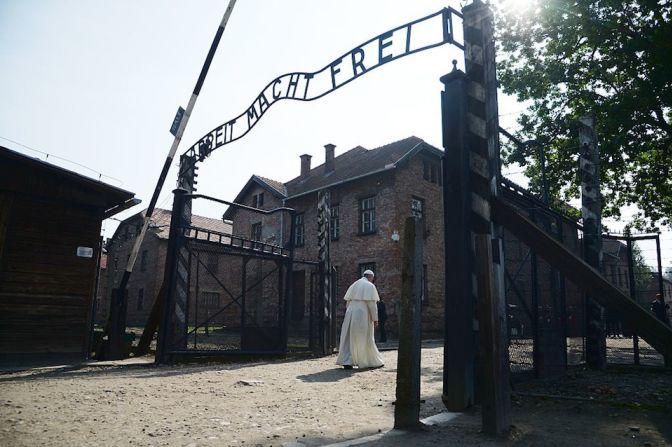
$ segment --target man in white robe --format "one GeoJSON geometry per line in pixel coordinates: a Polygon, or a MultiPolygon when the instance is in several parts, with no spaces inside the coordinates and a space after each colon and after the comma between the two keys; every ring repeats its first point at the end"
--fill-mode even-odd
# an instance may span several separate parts
{"type": "Polygon", "coordinates": [[[374,340],[374,328],[378,323],[377,303],[379,296],[376,288],[372,281],[375,274],[370,270],[366,270],[361,278],[353,283],[347,291],[344,297],[347,306],[341,332],[339,354],[336,363],[349,370],[354,366],[361,368],[373,368],[383,366],[383,362],[374,340]]]}

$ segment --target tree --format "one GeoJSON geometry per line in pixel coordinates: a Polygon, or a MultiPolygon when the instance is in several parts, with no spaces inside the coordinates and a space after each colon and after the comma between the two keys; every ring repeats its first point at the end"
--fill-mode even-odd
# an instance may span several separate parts
{"type": "MultiPolygon", "coordinates": [[[[604,0],[529,0],[513,11],[505,2],[496,8],[498,56],[498,77],[505,93],[515,94],[520,101],[528,101],[531,105],[519,118],[520,130],[517,135],[523,139],[535,139],[544,146],[551,196],[565,200],[579,196],[577,118],[592,113],[596,118],[601,158],[602,193],[604,197],[604,216],[620,217],[620,207],[633,204],[641,210],[635,223],[638,228],[670,224],[672,220],[672,180],[670,173],[672,160],[672,0],[641,0],[631,1],[604,0]]],[[[534,146],[520,147],[506,146],[503,151],[506,163],[518,162],[525,167],[533,189],[540,190],[541,181],[534,146]]]]}
{"type": "Polygon", "coordinates": [[[651,301],[651,293],[657,289],[657,282],[655,281],[655,277],[651,269],[647,264],[640,247],[637,243],[632,245],[632,254],[634,271],[635,285],[635,291],[639,294],[636,298],[640,303],[647,304],[651,301]]]}
{"type": "Polygon", "coordinates": [[[672,265],[671,265],[665,270],[664,271],[664,278],[670,281],[672,281],[672,265]]]}

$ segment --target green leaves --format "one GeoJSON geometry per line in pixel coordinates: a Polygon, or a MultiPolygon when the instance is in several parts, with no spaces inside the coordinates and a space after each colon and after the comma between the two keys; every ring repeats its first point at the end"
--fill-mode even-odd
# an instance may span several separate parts
{"type": "MultiPolygon", "coordinates": [[[[578,196],[578,138],[575,123],[578,117],[590,113],[595,115],[598,129],[605,216],[619,216],[619,207],[636,204],[642,213],[636,224],[639,228],[670,224],[672,219],[672,179],[669,172],[672,159],[672,1],[564,0],[530,0],[529,15],[501,7],[494,12],[497,19],[498,75],[504,92],[532,102],[528,110],[520,116],[518,136],[523,140],[534,139],[544,142],[552,197],[562,200],[578,196]]],[[[510,147],[504,152],[506,164],[516,162],[526,167],[533,189],[541,183],[536,153],[510,147]]]]}

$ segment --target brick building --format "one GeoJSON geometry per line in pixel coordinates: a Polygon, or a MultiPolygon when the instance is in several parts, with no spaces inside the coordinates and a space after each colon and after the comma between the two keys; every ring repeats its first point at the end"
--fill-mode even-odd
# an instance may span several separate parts
{"type": "MultiPolygon", "coordinates": [[[[406,217],[416,214],[424,218],[424,282],[422,325],[426,335],[441,333],[443,322],[443,239],[441,158],[444,152],[415,137],[411,137],[371,150],[358,146],[338,156],[332,143],[325,146],[325,163],[312,168],[310,155],[301,155],[300,175],[285,183],[253,175],[236,198],[235,202],[268,210],[284,205],[296,209],[295,258],[307,260],[317,260],[317,195],[319,190],[328,189],[331,195],[331,262],[337,273],[335,278],[339,323],[345,308],[342,296],[349,285],[361,276],[362,271],[369,268],[375,271],[379,293],[386,302],[390,329],[395,334],[401,286],[401,249],[403,242],[403,223],[406,217]]],[[[261,217],[243,210],[229,209],[224,217],[233,220],[233,235],[284,245],[288,239],[290,223],[283,216],[261,217]]],[[[292,321],[296,325],[306,315],[309,272],[296,265],[293,278],[294,292],[291,302],[292,321]]]]}
{"type": "MultiPolygon", "coordinates": [[[[641,246],[636,243],[633,246],[633,260],[635,288],[634,298],[640,306],[650,311],[652,302],[661,290],[661,281],[663,296],[666,303],[670,303],[672,299],[672,282],[665,277],[661,279],[659,273],[646,264],[641,252],[641,246]]],[[[619,288],[627,295],[631,295],[630,286],[630,273],[628,263],[628,248],[626,244],[620,241],[611,239],[603,239],[603,261],[604,275],[611,283],[619,288]]],[[[668,316],[672,315],[672,311],[668,310],[668,316]]]]}
{"type": "MultiPolygon", "coordinates": [[[[171,211],[163,209],[155,209],[146,235],[140,248],[133,273],[130,278],[128,286],[127,326],[143,326],[148,317],[160,288],[163,282],[171,216],[171,211]]],[[[109,312],[111,292],[119,284],[135,240],[141,229],[145,211],[123,220],[106,244],[107,254],[106,268],[102,270],[98,293],[97,320],[98,325],[104,323],[109,312]]],[[[219,289],[210,279],[199,285],[199,300],[193,302],[194,306],[201,304],[200,313],[219,307],[219,289]]],[[[194,226],[227,234],[231,234],[231,223],[220,220],[196,215],[191,218],[194,226]]],[[[201,265],[215,273],[226,270],[220,255],[204,252],[201,265]]],[[[195,272],[197,262],[193,262],[193,268],[195,272]]]]}
{"type": "Polygon", "coordinates": [[[603,270],[605,278],[615,286],[628,295],[630,294],[630,277],[628,263],[627,245],[617,240],[609,239],[603,239],[603,270]]]}
{"type": "MultiPolygon", "coordinates": [[[[387,303],[390,331],[396,332],[401,283],[401,253],[404,218],[414,214],[424,218],[424,265],[422,319],[424,336],[438,336],[443,329],[444,275],[443,216],[441,165],[442,151],[414,136],[371,150],[357,147],[336,157],[334,144],[325,145],[325,163],[312,169],[310,155],[302,155],[300,175],[286,184],[254,175],[236,198],[236,202],[269,209],[285,205],[297,210],[296,257],[311,260],[317,259],[317,192],[327,188],[331,194],[332,209],[331,264],[337,268],[336,289],[339,323],[344,311],[342,296],[349,285],[367,268],[374,270],[380,295],[387,303]]],[[[583,333],[583,295],[574,284],[549,279],[552,275],[550,267],[539,259],[537,287],[538,318],[544,320],[543,326],[557,327],[565,317],[568,322],[568,336],[577,336],[583,333]]],[[[517,271],[514,288],[507,283],[511,323],[517,326],[516,336],[529,336],[533,287],[527,247],[509,233],[505,231],[506,268],[512,278],[517,271]]],[[[233,220],[233,234],[259,240],[287,242],[289,222],[264,220],[253,217],[247,213],[230,210],[224,217],[233,220]]],[[[545,206],[538,198],[523,188],[508,181],[504,193],[520,209],[529,216],[545,206]]],[[[576,253],[581,253],[575,221],[560,213],[552,213],[554,230],[562,226],[562,242],[576,253]]],[[[301,269],[295,269],[293,306],[292,315],[305,308],[301,269]]]]}
{"type": "MultiPolygon", "coordinates": [[[[253,175],[237,196],[234,202],[267,210],[283,206],[294,208],[297,212],[296,223],[296,259],[317,260],[317,193],[327,188],[331,195],[331,262],[338,272],[335,278],[339,325],[345,309],[342,297],[349,285],[361,276],[362,271],[369,268],[375,271],[377,286],[381,296],[387,302],[388,324],[392,334],[396,333],[401,285],[401,248],[403,244],[403,223],[406,217],[416,215],[423,217],[424,225],[423,293],[422,298],[422,327],[425,336],[439,336],[443,330],[444,308],[444,265],[442,179],[441,160],[443,152],[416,137],[411,137],[371,150],[358,146],[338,156],[332,143],[325,145],[325,163],[313,168],[310,154],[301,155],[300,175],[285,183],[253,175]]],[[[283,245],[287,243],[290,224],[279,215],[261,217],[243,210],[230,209],[223,216],[233,221],[233,235],[283,245]]],[[[291,320],[295,325],[305,314],[309,275],[300,267],[294,267],[294,295],[291,301],[291,320]]],[[[581,332],[582,294],[571,284],[567,284],[565,296],[567,308],[576,310],[577,315],[568,317],[573,321],[573,332],[581,332]]],[[[506,231],[507,257],[507,270],[515,271],[525,256],[524,249],[519,241],[506,231]]],[[[565,216],[559,214],[563,228],[563,242],[578,254],[579,243],[575,225],[565,216]]],[[[522,188],[517,187],[513,194],[519,203],[536,208],[542,207],[541,201],[522,188]]],[[[532,289],[529,267],[523,269],[517,282],[518,288],[528,301],[532,289]]],[[[540,266],[539,295],[548,301],[550,295],[549,282],[545,279],[550,271],[548,267],[540,266]]],[[[540,303],[539,317],[549,316],[551,306],[540,303]]],[[[525,319],[521,305],[514,318],[525,319]]],[[[564,314],[557,308],[552,317],[558,319],[564,314]]]]}

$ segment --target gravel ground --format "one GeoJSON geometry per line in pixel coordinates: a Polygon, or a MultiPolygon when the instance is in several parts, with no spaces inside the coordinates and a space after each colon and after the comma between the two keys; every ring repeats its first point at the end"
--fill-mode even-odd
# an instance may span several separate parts
{"type": "MultiPolygon", "coordinates": [[[[335,356],[313,359],[223,364],[164,366],[91,366],[79,368],[34,369],[0,375],[0,445],[5,446],[300,446],[317,446],[386,432],[392,428],[396,380],[396,350],[381,353],[387,365],[381,369],[345,371],[334,364],[335,356]]],[[[563,378],[516,383],[512,411],[513,429],[507,438],[492,438],[481,433],[478,407],[445,425],[432,427],[425,432],[397,435],[393,432],[367,442],[374,446],[443,445],[646,446],[669,445],[672,440],[672,370],[631,368],[615,368],[601,373],[574,368],[563,378]]],[[[445,411],[440,399],[442,383],[442,347],[423,349],[421,418],[445,411]]]]}

